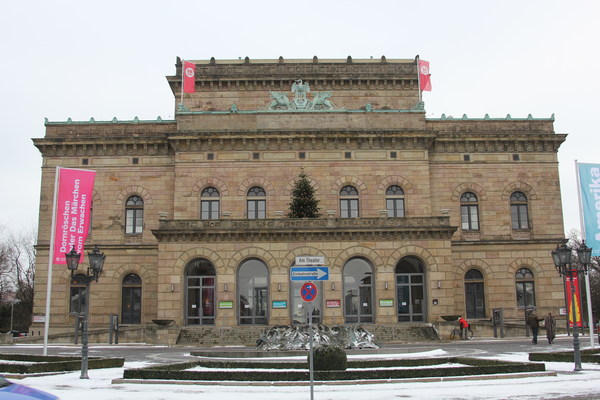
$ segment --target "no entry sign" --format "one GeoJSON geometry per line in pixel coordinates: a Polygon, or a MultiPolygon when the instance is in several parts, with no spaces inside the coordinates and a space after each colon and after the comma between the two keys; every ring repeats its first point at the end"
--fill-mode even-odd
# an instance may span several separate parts
{"type": "Polygon", "coordinates": [[[315,300],[316,299],[318,294],[317,287],[312,282],[308,282],[303,284],[300,290],[300,295],[303,300],[307,302],[311,302],[315,300]]]}

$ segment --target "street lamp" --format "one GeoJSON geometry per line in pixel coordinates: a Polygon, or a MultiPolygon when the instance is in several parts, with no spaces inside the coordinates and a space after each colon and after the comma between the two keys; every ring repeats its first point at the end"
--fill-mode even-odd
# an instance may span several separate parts
{"type": "Polygon", "coordinates": [[[577,249],[579,263],[575,266],[571,262],[572,249],[564,244],[551,251],[551,254],[556,268],[560,276],[568,277],[570,283],[571,301],[571,306],[568,310],[567,314],[572,316],[573,328],[574,368],[575,371],[582,371],[577,315],[575,308],[575,293],[574,278],[581,272],[587,274],[588,268],[591,261],[591,257],[592,249],[586,246],[584,241],[581,246],[577,249]]]}
{"type": "MultiPolygon", "coordinates": [[[[84,275],[84,279],[86,287],[83,324],[81,360],[81,372],[80,379],[89,379],[88,374],[88,319],[89,311],[90,289],[92,281],[97,282],[102,270],[105,258],[105,255],[99,250],[96,244],[92,252],[88,252],[89,262],[86,275],[84,275]]],[[[71,270],[71,277],[73,277],[75,272],[78,268],[80,258],[80,254],[75,251],[74,246],[69,253],[65,253],[68,270],[71,270]]]]}

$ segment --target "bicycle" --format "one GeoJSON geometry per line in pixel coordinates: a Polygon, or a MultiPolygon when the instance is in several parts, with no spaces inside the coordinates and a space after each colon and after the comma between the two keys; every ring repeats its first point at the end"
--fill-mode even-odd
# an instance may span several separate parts
{"type": "MultiPolygon", "coordinates": [[[[460,326],[455,326],[451,332],[450,335],[450,340],[454,340],[457,336],[457,338],[461,338],[461,334],[462,334],[460,326]]],[[[467,340],[468,340],[472,339],[473,335],[473,331],[471,329],[470,324],[467,330],[467,340]]]]}

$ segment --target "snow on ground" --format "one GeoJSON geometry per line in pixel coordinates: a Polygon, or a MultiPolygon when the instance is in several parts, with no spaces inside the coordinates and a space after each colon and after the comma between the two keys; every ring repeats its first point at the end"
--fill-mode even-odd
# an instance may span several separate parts
{"type": "MultiPolygon", "coordinates": [[[[545,363],[547,371],[556,371],[559,376],[546,376],[511,379],[464,380],[436,382],[406,382],[377,384],[314,386],[314,400],[373,400],[406,399],[451,400],[456,399],[477,400],[508,400],[554,399],[570,395],[587,396],[591,399],[600,398],[600,365],[584,363],[582,372],[573,373],[573,363],[545,363]]],[[[57,375],[41,377],[28,377],[17,382],[53,393],[64,400],[180,400],[184,397],[223,400],[284,400],[310,399],[310,386],[253,386],[247,382],[234,386],[183,384],[112,384],[113,379],[122,378],[124,368],[138,368],[150,365],[142,362],[126,362],[125,367],[89,371],[90,380],[79,380],[79,371],[57,375]]],[[[386,358],[424,357],[442,356],[447,353],[441,349],[426,352],[394,355],[386,354],[386,358]]],[[[511,361],[527,361],[528,353],[505,353],[493,358],[511,361]]]]}

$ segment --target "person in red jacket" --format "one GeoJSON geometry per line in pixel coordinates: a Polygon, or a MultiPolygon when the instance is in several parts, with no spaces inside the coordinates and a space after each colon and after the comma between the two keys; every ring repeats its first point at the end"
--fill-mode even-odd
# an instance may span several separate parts
{"type": "Polygon", "coordinates": [[[465,319],[461,316],[459,316],[459,318],[458,322],[461,329],[461,338],[462,340],[466,340],[468,337],[468,331],[469,325],[466,319],[465,319]]]}

